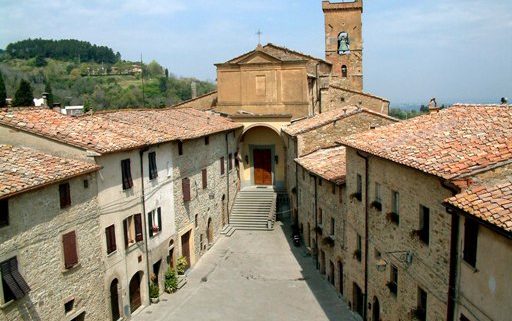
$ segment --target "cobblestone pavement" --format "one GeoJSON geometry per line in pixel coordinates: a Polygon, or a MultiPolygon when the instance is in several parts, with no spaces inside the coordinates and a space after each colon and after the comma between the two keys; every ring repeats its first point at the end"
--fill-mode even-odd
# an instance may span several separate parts
{"type": "Polygon", "coordinates": [[[162,295],[160,303],[138,310],[132,320],[137,321],[198,320],[202,321],[211,320],[233,321],[256,320],[261,321],[312,320],[316,321],[331,320],[357,320],[347,306],[338,296],[335,290],[315,269],[311,257],[305,257],[303,248],[294,248],[289,242],[291,233],[287,227],[278,222],[274,231],[236,231],[232,237],[221,236],[214,246],[205,254],[187,276],[188,283],[176,293],[162,295]]]}

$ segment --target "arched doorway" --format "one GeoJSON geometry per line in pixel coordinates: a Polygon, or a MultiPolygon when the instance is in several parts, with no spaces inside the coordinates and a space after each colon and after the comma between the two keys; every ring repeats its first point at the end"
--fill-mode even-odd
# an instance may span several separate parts
{"type": "Polygon", "coordinates": [[[207,230],[206,232],[207,236],[207,240],[209,246],[213,241],[213,226],[211,216],[208,220],[207,225],[207,230]]]}
{"type": "Polygon", "coordinates": [[[117,279],[115,279],[111,282],[110,289],[111,310],[112,321],[116,321],[120,319],[120,317],[119,298],[118,291],[118,285],[119,283],[117,279]]]}
{"type": "Polygon", "coordinates": [[[380,319],[380,305],[379,301],[377,297],[374,297],[372,308],[372,321],[379,321],[380,319]]]}
{"type": "Polygon", "coordinates": [[[142,302],[141,297],[141,289],[140,291],[141,283],[141,276],[143,272],[139,271],[140,272],[135,273],[131,280],[130,279],[129,288],[130,308],[130,312],[132,313],[140,307],[142,302]]]}

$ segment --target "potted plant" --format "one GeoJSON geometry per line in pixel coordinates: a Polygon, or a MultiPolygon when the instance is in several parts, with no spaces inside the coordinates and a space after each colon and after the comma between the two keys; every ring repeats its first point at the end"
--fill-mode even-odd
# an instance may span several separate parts
{"type": "Polygon", "coordinates": [[[393,223],[397,225],[399,224],[399,215],[397,213],[393,212],[390,212],[386,214],[386,218],[388,221],[393,223]]]}
{"type": "Polygon", "coordinates": [[[151,303],[155,304],[159,302],[159,288],[157,284],[152,282],[153,283],[150,283],[149,293],[151,301],[151,303]]]}
{"type": "Polygon", "coordinates": [[[382,205],[380,201],[375,200],[371,203],[371,207],[375,208],[377,211],[381,211],[382,209],[382,205]]]}
{"type": "Polygon", "coordinates": [[[176,291],[178,287],[178,280],[176,272],[174,269],[169,268],[165,274],[165,291],[168,293],[172,293],[176,291]]]}
{"type": "Polygon", "coordinates": [[[350,197],[350,198],[354,198],[358,200],[359,201],[363,200],[362,199],[362,193],[358,192],[355,192],[351,194],[350,197]]]}
{"type": "Polygon", "coordinates": [[[179,275],[183,275],[189,265],[186,257],[182,256],[178,258],[176,265],[176,270],[179,275]]]}
{"type": "Polygon", "coordinates": [[[157,226],[153,226],[152,229],[153,233],[158,233],[159,231],[159,227],[157,226]]]}

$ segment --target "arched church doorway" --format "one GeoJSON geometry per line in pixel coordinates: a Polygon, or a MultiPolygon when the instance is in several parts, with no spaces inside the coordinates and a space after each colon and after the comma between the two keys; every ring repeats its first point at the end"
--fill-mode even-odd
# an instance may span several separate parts
{"type": "Polygon", "coordinates": [[[111,312],[112,320],[116,321],[120,319],[120,317],[119,298],[118,291],[118,286],[119,282],[118,282],[117,278],[111,282],[110,289],[111,312]]]}
{"type": "Polygon", "coordinates": [[[141,276],[143,272],[139,271],[139,272],[135,273],[131,280],[130,279],[129,288],[130,308],[130,312],[132,313],[140,307],[142,302],[141,297],[141,276]]]}

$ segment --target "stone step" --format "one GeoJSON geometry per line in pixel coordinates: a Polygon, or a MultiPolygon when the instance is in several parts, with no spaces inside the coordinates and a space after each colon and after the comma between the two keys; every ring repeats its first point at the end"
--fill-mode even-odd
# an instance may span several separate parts
{"type": "Polygon", "coordinates": [[[232,218],[236,217],[245,218],[258,218],[263,219],[268,217],[269,216],[268,213],[238,213],[234,213],[229,217],[232,218]]]}
{"type": "Polygon", "coordinates": [[[185,275],[178,275],[178,283],[177,287],[178,291],[180,289],[187,284],[187,279],[185,275]]]}
{"type": "Polygon", "coordinates": [[[231,218],[230,220],[230,224],[245,223],[267,223],[267,219],[255,218],[231,218]]]}
{"type": "Polygon", "coordinates": [[[266,209],[254,209],[236,208],[238,209],[233,209],[232,213],[249,214],[267,214],[270,212],[270,208],[266,209]]]}

